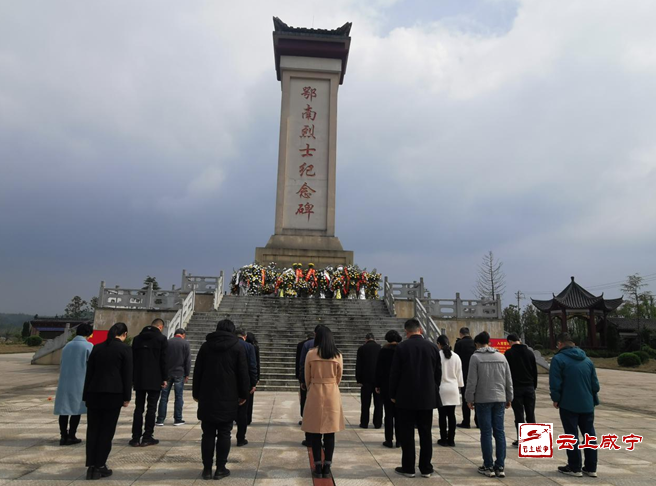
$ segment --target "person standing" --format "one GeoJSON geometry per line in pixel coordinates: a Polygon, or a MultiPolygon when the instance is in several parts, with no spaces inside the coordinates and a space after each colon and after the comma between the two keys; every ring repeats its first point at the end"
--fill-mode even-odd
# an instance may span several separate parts
{"type": "MultiPolygon", "coordinates": [[[[598,394],[600,390],[600,386],[596,373],[595,367],[584,351],[577,347],[568,333],[561,333],[557,338],[557,353],[552,359],[549,374],[550,395],[555,408],[559,409],[560,416],[565,434],[573,435],[577,440],[573,450],[567,450],[567,465],[558,467],[558,471],[566,475],[580,477],[584,474],[590,477],[597,477],[597,448],[584,448],[585,462],[583,468],[579,446],[578,435],[579,429],[582,435],[596,436],[594,425],[594,407],[599,404],[598,394]]],[[[591,445],[597,442],[591,441],[591,445]]]]}
{"type": "Polygon", "coordinates": [[[439,416],[440,438],[437,442],[438,445],[443,446],[455,447],[456,420],[455,409],[460,403],[460,390],[464,385],[461,360],[458,355],[452,352],[448,337],[442,333],[437,340],[437,344],[440,351],[442,374],[441,382],[439,392],[442,405],[438,410],[439,416]]]}
{"type": "Polygon", "coordinates": [[[76,329],[76,337],[66,344],[62,351],[59,378],[55,399],[54,414],[59,416],[60,437],[60,446],[80,444],[81,440],[75,436],[81,419],[81,415],[87,412],[85,404],[82,399],[88,359],[94,345],[89,343],[87,339],[93,332],[91,325],[82,322],[76,329]]]}
{"type": "Polygon", "coordinates": [[[400,447],[398,427],[398,421],[396,418],[396,407],[390,396],[390,390],[389,386],[392,363],[397,344],[402,341],[401,335],[395,330],[391,330],[386,333],[385,338],[387,344],[382,347],[378,356],[375,374],[375,379],[376,393],[379,394],[383,402],[384,410],[385,442],[383,442],[383,447],[394,448],[394,437],[396,437],[396,447],[400,447]]]}
{"type": "Polygon", "coordinates": [[[489,346],[490,337],[488,333],[484,331],[476,336],[474,340],[477,350],[471,357],[466,388],[466,399],[470,409],[476,409],[480,431],[481,448],[484,462],[482,466],[478,468],[478,472],[489,477],[505,477],[506,442],[504,428],[504,410],[510,408],[513,397],[512,377],[508,363],[504,356],[495,349],[489,346]],[[496,452],[496,461],[493,462],[492,445],[492,434],[495,438],[496,452]]]}
{"type": "Polygon", "coordinates": [[[376,364],[381,347],[375,340],[373,333],[368,333],[365,337],[365,344],[360,347],[357,352],[356,363],[356,381],[361,387],[361,405],[360,428],[368,428],[372,395],[374,404],[373,424],[376,429],[382,428],[383,413],[382,401],[380,395],[375,392],[375,376],[376,364]]]}
{"type": "Polygon", "coordinates": [[[87,429],[86,462],[87,470],[86,479],[93,480],[111,476],[113,471],[107,467],[107,460],[111,451],[112,443],[121,409],[128,406],[131,399],[133,371],[133,356],[130,347],[124,343],[128,333],[127,326],[120,322],[115,324],[109,329],[106,341],[93,347],[88,360],[83,395],[87,408],[87,429]]]}
{"type": "MultiPolygon", "coordinates": [[[[295,375],[297,380],[299,380],[299,391],[300,411],[300,415],[302,418],[307,395],[307,390],[301,385],[302,381],[300,379],[301,358],[301,354],[304,346],[307,342],[314,339],[314,333],[308,332],[306,335],[306,339],[302,341],[297,344],[296,352],[295,375]]],[[[302,425],[302,420],[299,420],[299,425],[302,425]]]]}
{"type": "Polygon", "coordinates": [[[208,334],[196,357],[193,374],[192,395],[198,406],[197,418],[201,421],[202,436],[201,441],[201,449],[203,466],[202,479],[207,480],[212,479],[212,465],[216,450],[216,470],[213,477],[217,480],[229,476],[230,472],[226,467],[230,449],[231,434],[233,423],[238,418],[238,409],[243,407],[250,395],[250,379],[245,347],[240,344],[240,340],[235,334],[235,327],[232,321],[226,319],[218,322],[215,332],[208,334]]]}
{"type": "Polygon", "coordinates": [[[343,361],[341,353],[336,346],[333,334],[328,327],[322,326],[316,333],[315,342],[316,346],[308,352],[304,368],[305,381],[308,393],[302,428],[310,436],[314,465],[313,477],[329,478],[331,474],[331,468],[335,445],[335,433],[345,429],[345,420],[339,387],[343,371],[343,361]],[[324,460],[322,466],[322,449],[323,448],[324,460]]]}
{"type": "MultiPolygon", "coordinates": [[[[456,342],[453,350],[461,359],[463,374],[463,379],[465,386],[460,390],[463,398],[462,403],[462,412],[463,418],[461,423],[457,424],[457,427],[466,428],[471,428],[471,411],[467,404],[467,402],[464,398],[466,391],[466,387],[468,376],[469,364],[471,357],[476,350],[476,346],[470,334],[470,330],[466,327],[462,327],[459,332],[459,338],[456,342]]],[[[475,424],[478,426],[476,417],[474,417],[475,424]]]]}
{"type": "MultiPolygon", "coordinates": [[[[299,365],[299,378],[300,386],[301,390],[305,390],[307,394],[307,387],[305,381],[305,368],[306,358],[308,353],[311,349],[315,347],[315,338],[318,332],[323,326],[322,324],[318,324],[314,329],[313,338],[305,342],[302,348],[300,356],[299,365]]],[[[311,447],[311,440],[310,435],[306,432],[305,437],[301,444],[306,447],[311,447]]]]}
{"type": "Polygon", "coordinates": [[[430,478],[434,470],[431,463],[432,455],[432,436],[433,410],[440,405],[439,389],[441,380],[441,366],[438,348],[435,344],[423,338],[421,326],[418,320],[413,318],[406,321],[404,326],[407,340],[398,344],[394,354],[390,376],[390,398],[395,403],[398,422],[398,438],[401,442],[402,454],[402,467],[395,467],[395,472],[407,477],[415,477],[415,445],[414,428],[418,430],[420,445],[419,468],[422,477],[430,478]]]}
{"type": "MultiPolygon", "coordinates": [[[[259,382],[261,377],[260,358],[260,351],[259,344],[254,334],[249,331],[246,337],[246,342],[252,345],[255,351],[256,363],[257,378],[257,382],[259,382]]],[[[248,417],[247,424],[251,425],[252,421],[254,402],[254,392],[252,398],[247,404],[248,408],[248,417]]]]}
{"type": "Polygon", "coordinates": [[[151,326],[146,326],[134,339],[132,345],[134,368],[134,387],[136,400],[133,418],[132,435],[129,445],[135,447],[156,445],[160,442],[153,437],[158,402],[161,390],[167,387],[167,354],[168,340],[162,333],[164,326],[164,320],[157,318],[152,321],[151,326]],[[145,424],[144,423],[144,410],[146,411],[145,424]]]}
{"type": "Polygon", "coordinates": [[[185,329],[180,328],[175,331],[174,337],[168,341],[167,352],[167,360],[166,387],[161,392],[157,417],[155,424],[157,426],[163,426],[166,418],[168,401],[171,389],[174,388],[175,397],[174,408],[174,426],[185,425],[182,414],[184,403],[184,386],[188,381],[191,369],[191,355],[190,346],[186,339],[186,333],[185,329]]]}
{"type": "Polygon", "coordinates": [[[248,399],[246,405],[238,408],[237,429],[237,446],[242,447],[248,444],[246,437],[248,422],[248,414],[249,406],[253,407],[251,403],[253,400],[258,380],[257,367],[257,359],[254,346],[246,341],[247,334],[243,329],[239,329],[234,332],[239,339],[239,343],[243,346],[246,353],[248,365],[248,370],[250,382],[250,390],[248,399]]]}
{"type": "MultiPolygon", "coordinates": [[[[510,367],[513,384],[513,397],[512,406],[515,418],[516,431],[518,435],[518,428],[520,423],[536,423],[535,412],[536,394],[538,374],[536,361],[534,353],[529,349],[527,345],[522,344],[517,334],[512,333],[507,336],[510,347],[504,355],[510,367]]],[[[512,442],[513,447],[518,447],[518,440],[512,442]]]]}

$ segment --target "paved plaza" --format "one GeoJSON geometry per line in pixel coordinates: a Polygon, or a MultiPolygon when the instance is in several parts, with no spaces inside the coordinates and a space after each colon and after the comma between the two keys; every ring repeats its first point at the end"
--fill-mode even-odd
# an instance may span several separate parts
{"type": "MultiPolygon", "coordinates": [[[[477,485],[498,481],[514,485],[594,484],[599,485],[655,485],[656,429],[655,403],[656,375],[612,370],[599,370],[602,406],[597,409],[596,427],[598,435],[614,433],[620,436],[633,432],[645,436],[634,452],[600,450],[599,478],[570,478],[557,472],[556,467],[565,463],[565,452],[557,451],[554,459],[517,459],[517,449],[509,448],[505,479],[485,478],[475,470],[482,463],[477,430],[458,430],[455,448],[434,447],[433,463],[437,472],[431,479],[408,479],[394,474],[394,467],[400,465],[400,450],[382,448],[383,430],[359,429],[359,397],[345,394],[343,398],[348,430],[338,434],[333,469],[335,483],[341,486],[477,485]]],[[[0,356],[3,379],[0,388],[0,485],[69,485],[84,482],[84,445],[60,447],[57,420],[52,411],[58,368],[30,366],[28,355],[0,356]]],[[[255,399],[254,422],[248,432],[249,445],[239,448],[234,446],[234,437],[228,466],[233,475],[221,482],[225,486],[311,485],[312,481],[307,449],[300,445],[303,435],[298,424],[298,402],[295,393],[258,392],[255,399]]],[[[166,426],[156,428],[156,437],[162,441],[157,447],[129,448],[132,406],[122,411],[109,465],[114,471],[113,477],[99,481],[109,485],[188,485],[200,480],[200,426],[195,417],[195,404],[187,391],[184,415],[188,425],[174,427],[170,417],[166,426]]],[[[547,376],[541,374],[537,412],[537,420],[554,423],[556,435],[562,432],[557,413],[547,395],[547,376]]],[[[506,412],[506,431],[513,431],[512,413],[506,412]]],[[[84,439],[86,418],[83,418],[78,435],[84,439]]],[[[440,433],[435,426],[432,434],[436,441],[440,433]]]]}

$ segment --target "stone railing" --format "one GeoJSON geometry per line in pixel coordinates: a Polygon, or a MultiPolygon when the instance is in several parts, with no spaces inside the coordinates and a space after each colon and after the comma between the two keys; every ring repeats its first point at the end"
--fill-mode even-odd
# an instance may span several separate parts
{"type": "Polygon", "coordinates": [[[383,286],[383,299],[389,312],[391,316],[396,316],[395,306],[394,302],[395,302],[394,294],[392,290],[392,284],[389,282],[387,277],[385,276],[383,286]]]}
{"type": "Polygon", "coordinates": [[[425,337],[431,341],[435,343],[440,335],[441,333],[439,329],[424,306],[422,304],[419,299],[415,298],[414,301],[414,307],[415,317],[420,323],[422,327],[425,337]]]}
{"type": "Polygon", "coordinates": [[[173,309],[179,307],[181,298],[179,290],[154,290],[151,283],[147,289],[129,289],[117,287],[113,288],[106,288],[103,280],[100,286],[98,301],[98,308],[105,308],[146,309],[173,309]]]}
{"type": "Polygon", "coordinates": [[[195,292],[192,290],[183,301],[181,307],[170,321],[167,326],[166,334],[169,339],[173,337],[176,329],[180,328],[185,329],[194,312],[195,300],[195,292]]]}
{"type": "Polygon", "coordinates": [[[62,334],[52,339],[46,341],[44,345],[36,351],[32,359],[32,365],[37,360],[42,357],[58,350],[64,347],[68,342],[72,334],[72,331],[69,324],[67,324],[62,334]]]}
{"type": "Polygon", "coordinates": [[[193,290],[198,294],[213,294],[218,287],[222,288],[219,284],[219,277],[213,276],[197,276],[190,274],[183,270],[181,288],[182,292],[189,292],[193,290]]]}
{"type": "Polygon", "coordinates": [[[430,315],[434,317],[445,318],[475,318],[500,319],[502,316],[501,301],[499,296],[494,300],[465,299],[461,299],[458,292],[455,299],[435,299],[429,298],[424,300],[423,302],[430,315]]]}
{"type": "Polygon", "coordinates": [[[213,310],[217,310],[223,298],[224,294],[224,272],[221,270],[214,293],[213,306],[213,310]]]}
{"type": "Polygon", "coordinates": [[[411,300],[416,297],[423,299],[430,295],[425,288],[423,278],[421,278],[419,282],[407,283],[397,283],[389,282],[390,289],[394,299],[405,300],[411,300]]]}

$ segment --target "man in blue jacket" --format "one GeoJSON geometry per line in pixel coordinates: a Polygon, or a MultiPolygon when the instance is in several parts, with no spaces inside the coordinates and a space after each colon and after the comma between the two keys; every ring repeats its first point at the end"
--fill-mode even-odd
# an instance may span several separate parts
{"type": "MultiPolygon", "coordinates": [[[[599,404],[598,395],[600,388],[594,365],[586,355],[584,351],[577,347],[568,333],[562,333],[557,338],[557,345],[558,351],[551,362],[549,377],[550,392],[554,407],[559,410],[565,434],[569,434],[578,439],[578,428],[585,440],[585,434],[596,436],[594,426],[594,407],[599,404]]],[[[578,440],[573,450],[567,450],[568,464],[557,468],[561,473],[572,476],[580,477],[584,474],[590,477],[597,477],[597,449],[585,448],[585,464],[583,468],[578,440]]],[[[594,440],[590,444],[597,444],[594,440]]]]}

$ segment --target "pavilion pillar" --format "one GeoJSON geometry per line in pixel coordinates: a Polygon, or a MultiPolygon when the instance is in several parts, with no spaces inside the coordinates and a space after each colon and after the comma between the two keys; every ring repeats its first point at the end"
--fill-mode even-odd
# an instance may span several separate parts
{"type": "Polygon", "coordinates": [[[594,348],[597,346],[596,333],[596,324],[594,310],[590,308],[589,315],[589,323],[588,327],[589,337],[590,346],[594,348]]]}
{"type": "Polygon", "coordinates": [[[548,314],[549,323],[550,343],[550,349],[555,349],[556,343],[555,344],[554,329],[553,321],[550,311],[548,314]]]}
{"type": "Polygon", "coordinates": [[[607,347],[607,321],[606,317],[607,317],[605,310],[603,313],[602,323],[601,321],[600,326],[600,336],[601,346],[603,347],[607,347]]]}
{"type": "Polygon", "coordinates": [[[561,331],[562,333],[566,333],[568,332],[567,319],[567,314],[565,309],[563,309],[561,315],[561,331]]]}

